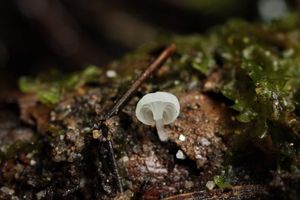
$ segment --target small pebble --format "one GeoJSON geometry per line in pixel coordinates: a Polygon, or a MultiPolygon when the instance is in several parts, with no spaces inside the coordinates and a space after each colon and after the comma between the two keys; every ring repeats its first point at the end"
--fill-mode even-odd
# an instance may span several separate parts
{"type": "Polygon", "coordinates": [[[205,146],[209,146],[211,143],[205,138],[201,138],[200,141],[201,145],[205,146]]]}
{"type": "Polygon", "coordinates": [[[92,132],[92,136],[94,139],[98,139],[100,136],[101,135],[99,130],[93,130],[92,132]]]}
{"type": "Polygon", "coordinates": [[[61,141],[64,140],[64,135],[60,135],[59,137],[61,141]]]}
{"type": "Polygon", "coordinates": [[[183,134],[180,134],[179,139],[179,140],[183,142],[184,140],[185,142],[186,138],[183,134]]]}
{"type": "Polygon", "coordinates": [[[176,154],[176,158],[182,160],[184,160],[186,157],[182,151],[180,150],[178,150],[176,154]]]}
{"type": "Polygon", "coordinates": [[[10,195],[12,195],[16,192],[14,190],[4,186],[0,188],[0,191],[4,193],[10,195]]]}
{"type": "Polygon", "coordinates": [[[186,189],[192,189],[190,188],[194,187],[194,185],[193,181],[185,181],[184,186],[186,189]]]}
{"type": "Polygon", "coordinates": [[[210,190],[211,190],[215,187],[215,183],[213,181],[209,181],[206,183],[206,187],[210,190]]]}
{"type": "Polygon", "coordinates": [[[110,78],[115,78],[117,75],[116,71],[112,70],[107,70],[106,72],[106,76],[110,78]]]}
{"type": "Polygon", "coordinates": [[[39,200],[43,199],[47,196],[47,192],[44,190],[41,191],[37,193],[36,194],[36,198],[39,200]]]}
{"type": "Polygon", "coordinates": [[[33,166],[36,164],[36,161],[33,159],[30,160],[30,165],[33,166]]]}
{"type": "Polygon", "coordinates": [[[124,156],[123,155],[122,160],[124,163],[129,161],[129,157],[128,156],[124,156]]]}
{"type": "Polygon", "coordinates": [[[180,81],[179,80],[175,80],[174,83],[174,85],[179,85],[180,83],[180,81]]]}

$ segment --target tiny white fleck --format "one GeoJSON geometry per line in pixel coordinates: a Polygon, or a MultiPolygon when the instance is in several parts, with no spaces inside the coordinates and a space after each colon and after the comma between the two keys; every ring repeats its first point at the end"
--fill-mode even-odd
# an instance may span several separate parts
{"type": "Polygon", "coordinates": [[[184,160],[186,157],[182,151],[180,150],[178,150],[176,154],[176,158],[182,160],[184,160]]]}
{"type": "Polygon", "coordinates": [[[209,181],[206,183],[206,187],[210,190],[211,190],[215,187],[215,183],[213,181],[209,181]]]}
{"type": "Polygon", "coordinates": [[[211,143],[205,138],[201,138],[200,141],[201,145],[205,146],[209,146],[211,143]]]}
{"type": "Polygon", "coordinates": [[[59,136],[60,140],[64,140],[64,135],[61,135],[59,136]]]}
{"type": "Polygon", "coordinates": [[[30,160],[30,165],[33,166],[36,164],[36,161],[33,159],[30,160]]]}
{"type": "Polygon", "coordinates": [[[82,188],[85,187],[86,181],[83,177],[80,181],[79,185],[81,189],[82,188]]]}
{"type": "Polygon", "coordinates": [[[129,161],[129,157],[128,156],[124,156],[123,158],[122,156],[122,160],[124,163],[129,161]]]}
{"type": "Polygon", "coordinates": [[[110,78],[115,78],[117,75],[116,71],[112,70],[107,70],[106,72],[106,76],[110,78]]]}
{"type": "Polygon", "coordinates": [[[202,61],[202,59],[198,57],[193,60],[197,63],[201,63],[202,61]]]}
{"type": "Polygon", "coordinates": [[[199,153],[198,151],[197,153],[195,152],[196,153],[195,158],[198,160],[205,160],[207,159],[200,154],[196,154],[199,153]]]}
{"type": "Polygon", "coordinates": [[[29,153],[25,156],[30,159],[31,157],[32,159],[33,154],[31,153],[29,153]]]}
{"type": "Polygon", "coordinates": [[[179,140],[183,142],[184,141],[186,140],[186,136],[182,134],[180,134],[179,139],[179,140]]]}

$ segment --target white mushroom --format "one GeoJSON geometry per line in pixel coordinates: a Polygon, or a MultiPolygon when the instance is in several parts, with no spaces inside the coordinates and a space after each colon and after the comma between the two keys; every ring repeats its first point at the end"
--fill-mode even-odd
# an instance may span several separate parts
{"type": "Polygon", "coordinates": [[[149,93],[142,97],[138,103],[136,107],[136,115],[139,121],[147,125],[155,125],[160,139],[162,141],[168,141],[168,136],[163,127],[165,124],[169,124],[175,121],[179,114],[180,110],[180,106],[177,97],[170,93],[164,92],[157,92],[153,93],[149,93]]]}

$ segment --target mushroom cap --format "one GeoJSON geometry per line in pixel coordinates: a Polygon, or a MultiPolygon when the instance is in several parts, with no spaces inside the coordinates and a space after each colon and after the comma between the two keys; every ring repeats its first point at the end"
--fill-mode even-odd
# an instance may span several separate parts
{"type": "Polygon", "coordinates": [[[149,93],[142,97],[138,103],[136,109],[136,115],[138,119],[138,120],[147,125],[155,125],[156,121],[157,120],[161,119],[163,120],[163,124],[169,124],[173,122],[178,117],[180,110],[180,106],[177,97],[170,93],[166,92],[156,92],[154,93],[149,93]]]}

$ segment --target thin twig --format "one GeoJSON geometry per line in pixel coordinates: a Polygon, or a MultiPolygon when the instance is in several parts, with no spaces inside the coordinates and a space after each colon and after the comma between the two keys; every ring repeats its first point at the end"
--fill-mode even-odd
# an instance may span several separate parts
{"type": "Polygon", "coordinates": [[[109,151],[109,152],[111,156],[111,161],[113,165],[114,169],[113,171],[118,187],[120,193],[123,193],[123,188],[120,174],[119,173],[118,166],[116,161],[115,156],[113,145],[110,139],[108,143],[109,151]]]}
{"type": "Polygon", "coordinates": [[[108,119],[112,117],[113,115],[117,115],[119,112],[126,104],[141,85],[141,84],[145,82],[155,70],[159,69],[166,60],[174,53],[176,49],[176,44],[172,44],[167,48],[157,57],[137,79],[121,98],[115,103],[113,107],[104,117],[104,119],[108,119]]]}

